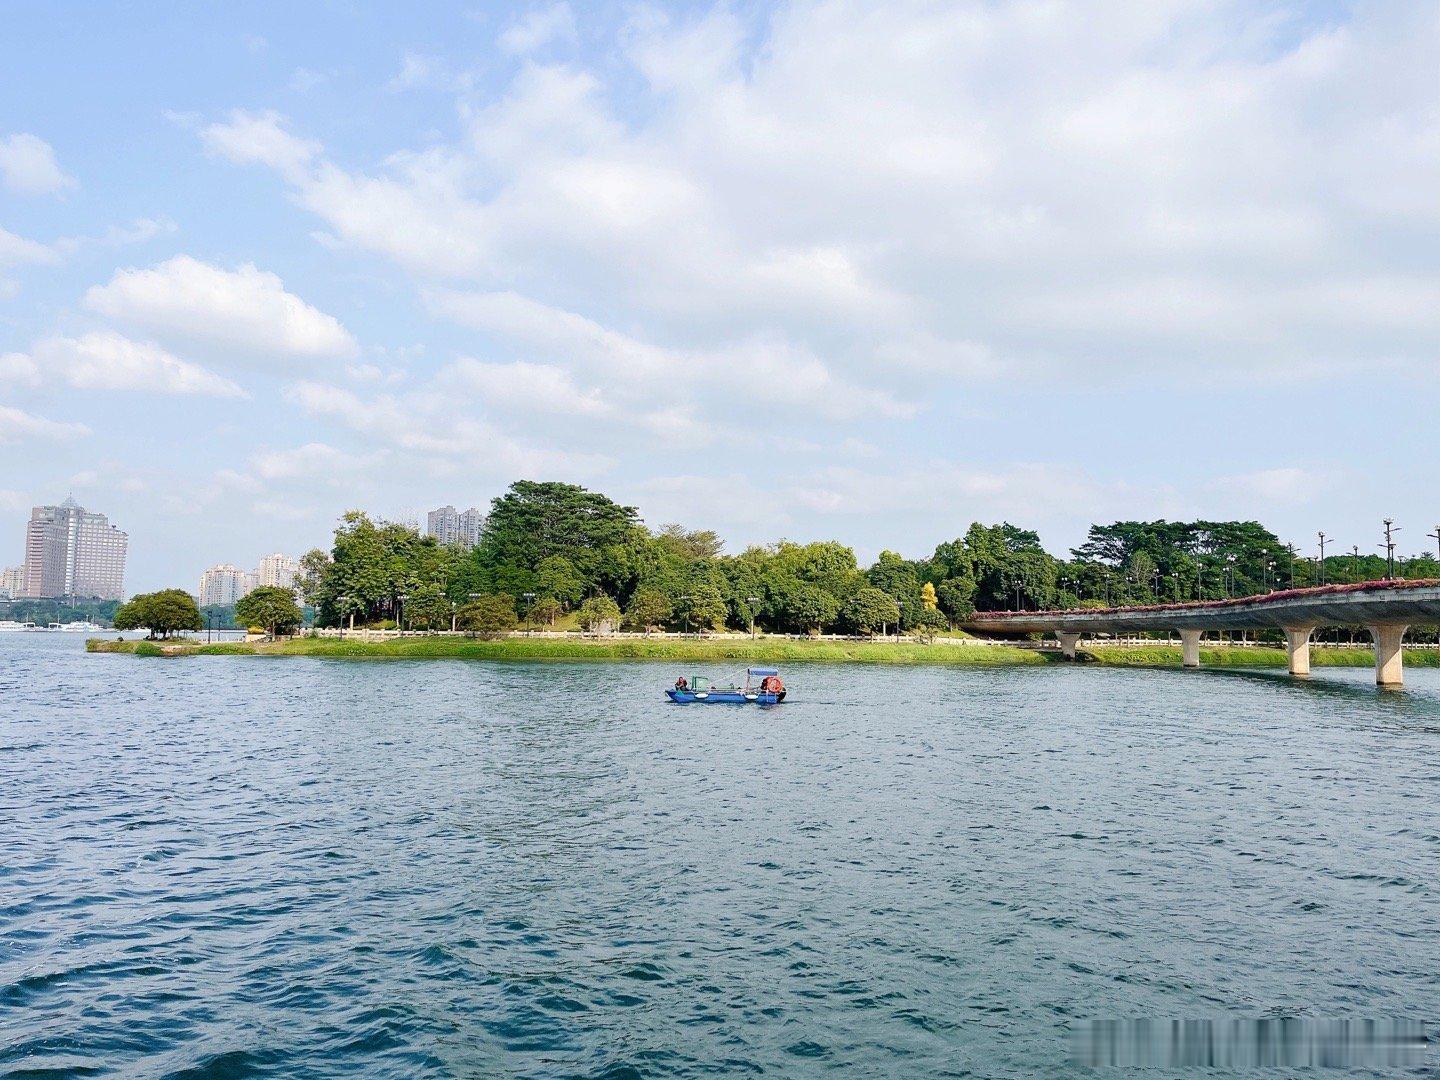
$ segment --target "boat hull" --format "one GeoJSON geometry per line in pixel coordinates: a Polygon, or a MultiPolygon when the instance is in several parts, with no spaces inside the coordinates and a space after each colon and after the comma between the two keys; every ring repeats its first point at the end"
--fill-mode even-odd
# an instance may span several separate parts
{"type": "Polygon", "coordinates": [[[785,693],[762,692],[756,691],[747,693],[743,691],[719,690],[696,692],[688,690],[669,689],[664,691],[671,702],[679,704],[748,704],[771,705],[777,704],[784,700],[785,693]]]}

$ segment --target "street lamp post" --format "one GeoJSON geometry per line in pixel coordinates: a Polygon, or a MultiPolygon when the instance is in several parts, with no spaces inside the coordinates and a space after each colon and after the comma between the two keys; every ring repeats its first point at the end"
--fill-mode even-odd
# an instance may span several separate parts
{"type": "Polygon", "coordinates": [[[525,592],[522,597],[526,604],[526,630],[527,636],[531,636],[533,631],[533,609],[537,595],[535,592],[525,592]]]}
{"type": "Polygon", "coordinates": [[[759,598],[751,596],[746,598],[746,602],[749,610],[750,635],[753,641],[756,636],[755,619],[759,598]]]}
{"type": "Polygon", "coordinates": [[[1318,532],[1319,552],[1319,573],[1320,583],[1323,587],[1327,582],[1327,577],[1325,559],[1326,535],[1323,531],[1318,532]]]}
{"type": "Polygon", "coordinates": [[[901,620],[903,616],[903,606],[898,600],[893,602],[897,610],[896,629],[896,643],[898,644],[901,639],[901,620]]]}
{"type": "Polygon", "coordinates": [[[1387,580],[1394,579],[1394,552],[1396,545],[1393,539],[1393,532],[1401,531],[1399,527],[1394,526],[1394,519],[1387,518],[1383,520],[1387,561],[1387,580]]]}
{"type": "Polygon", "coordinates": [[[687,603],[692,600],[694,596],[688,595],[683,595],[678,598],[681,603],[686,605],[684,609],[684,633],[688,638],[690,630],[690,609],[687,603]]]}
{"type": "Polygon", "coordinates": [[[397,608],[397,624],[398,636],[403,638],[404,634],[404,606],[408,598],[408,594],[396,594],[397,608]]]}
{"type": "Polygon", "coordinates": [[[339,635],[342,640],[345,634],[344,616],[348,613],[349,617],[351,631],[353,631],[353,621],[354,615],[353,610],[350,606],[350,596],[343,594],[336,597],[336,602],[340,607],[340,612],[342,616],[342,621],[339,627],[339,635]]]}
{"type": "Polygon", "coordinates": [[[1352,546],[1352,578],[1357,584],[1360,580],[1359,555],[1359,549],[1358,544],[1352,546]]]}

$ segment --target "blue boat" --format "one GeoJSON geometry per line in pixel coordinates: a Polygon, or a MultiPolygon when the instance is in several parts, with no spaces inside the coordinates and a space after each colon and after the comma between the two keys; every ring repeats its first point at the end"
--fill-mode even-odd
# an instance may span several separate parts
{"type": "Polygon", "coordinates": [[[717,687],[703,677],[678,678],[673,688],[665,691],[671,702],[679,704],[751,704],[772,705],[784,702],[787,692],[776,668],[748,668],[744,686],[717,687]]]}

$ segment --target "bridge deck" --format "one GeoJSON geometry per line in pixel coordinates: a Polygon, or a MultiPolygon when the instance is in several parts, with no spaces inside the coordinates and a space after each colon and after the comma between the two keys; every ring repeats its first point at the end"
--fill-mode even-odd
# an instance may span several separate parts
{"type": "Polygon", "coordinates": [[[1074,609],[1020,612],[979,612],[961,624],[963,629],[984,633],[1160,631],[1171,630],[1219,630],[1309,628],[1321,626],[1440,625],[1440,580],[1409,581],[1381,581],[1290,590],[1226,600],[1102,609],[1074,609]]]}

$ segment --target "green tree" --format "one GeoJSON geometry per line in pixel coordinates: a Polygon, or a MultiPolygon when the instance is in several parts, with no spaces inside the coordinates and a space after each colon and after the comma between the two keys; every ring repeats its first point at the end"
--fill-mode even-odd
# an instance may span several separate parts
{"type": "Polygon", "coordinates": [[[618,626],[621,621],[621,612],[615,601],[608,596],[602,594],[583,601],[579,609],[579,620],[582,627],[587,632],[600,633],[618,626]]]}
{"type": "Polygon", "coordinates": [[[291,631],[300,625],[303,617],[292,590],[275,586],[260,586],[240,598],[235,605],[236,617],[245,626],[262,626],[272,640],[277,634],[291,631]]]}
{"type": "Polygon", "coordinates": [[[585,590],[585,582],[571,560],[559,554],[543,558],[536,567],[534,574],[535,592],[552,596],[568,608],[580,600],[585,590]]]}
{"type": "Polygon", "coordinates": [[[475,578],[491,588],[502,582],[524,583],[525,591],[534,591],[534,573],[543,561],[555,555],[564,556],[573,565],[586,589],[615,590],[628,587],[632,578],[631,556],[635,547],[647,538],[635,509],[615,503],[607,497],[575,485],[553,482],[518,481],[504,494],[493,501],[481,539],[471,555],[475,578]]]}
{"type": "Polygon", "coordinates": [[[434,582],[421,586],[404,604],[403,611],[404,621],[408,627],[431,630],[450,628],[452,615],[458,616],[445,592],[434,582]]]}
{"type": "Polygon", "coordinates": [[[712,561],[719,557],[724,544],[713,530],[686,531],[680,524],[671,523],[664,526],[656,537],[657,542],[664,548],[674,553],[685,563],[712,561]]]}
{"type": "Polygon", "coordinates": [[[668,598],[656,589],[642,587],[637,589],[633,595],[626,613],[626,622],[633,628],[639,629],[648,634],[671,618],[673,610],[673,606],[668,598]]]}
{"type": "Polygon", "coordinates": [[[688,592],[677,601],[675,608],[675,619],[685,621],[691,630],[720,630],[724,628],[727,609],[723,596],[718,588],[708,583],[701,583],[692,586],[688,592]]]}
{"type": "Polygon", "coordinates": [[[969,618],[976,611],[973,599],[975,591],[975,583],[970,577],[951,577],[943,580],[935,591],[940,610],[952,621],[960,622],[969,618]]]}
{"type": "Polygon", "coordinates": [[[564,612],[564,606],[554,597],[542,596],[533,603],[527,613],[527,620],[533,623],[544,622],[551,627],[564,612]]]}
{"type": "Polygon", "coordinates": [[[327,579],[332,570],[331,556],[322,549],[314,548],[300,558],[300,567],[296,582],[299,593],[305,603],[318,608],[326,594],[327,579]]]}
{"type": "Polygon", "coordinates": [[[824,628],[835,621],[840,607],[839,601],[835,597],[818,586],[809,584],[801,584],[787,596],[785,613],[788,622],[808,632],[820,633],[824,628]]]}
{"type": "Polygon", "coordinates": [[[507,594],[484,594],[472,600],[460,608],[456,614],[457,627],[468,634],[489,637],[501,635],[515,628],[517,621],[514,598],[507,594]]]}
{"type": "Polygon", "coordinates": [[[196,599],[183,589],[171,588],[147,594],[139,594],[120,606],[115,612],[114,625],[118,630],[148,629],[150,638],[166,638],[178,631],[198,631],[204,626],[196,599]]]}
{"type": "Polygon", "coordinates": [[[934,608],[924,607],[910,630],[917,636],[932,644],[936,636],[948,628],[948,622],[942,613],[934,608]]]}
{"type": "Polygon", "coordinates": [[[873,587],[865,587],[858,591],[845,606],[845,620],[850,627],[862,633],[873,633],[878,630],[883,631],[886,627],[895,625],[898,617],[897,602],[889,593],[873,587]]]}

